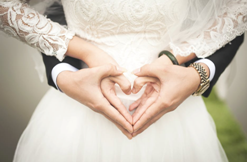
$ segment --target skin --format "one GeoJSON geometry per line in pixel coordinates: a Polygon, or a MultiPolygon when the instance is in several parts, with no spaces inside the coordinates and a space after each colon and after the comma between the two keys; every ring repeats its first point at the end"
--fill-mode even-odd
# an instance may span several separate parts
{"type": "Polygon", "coordinates": [[[132,116],[128,112],[116,95],[114,87],[115,83],[119,84],[123,92],[125,92],[127,95],[131,93],[131,85],[127,78],[121,74],[125,71],[119,67],[115,60],[102,50],[80,38],[76,36],[69,42],[68,49],[65,55],[79,59],[83,61],[87,64],[89,68],[80,70],[76,72],[64,71],[59,74],[57,78],[57,83],[60,89],[66,94],[70,97],[85,105],[89,107],[94,111],[99,113],[103,115],[113,122],[130,140],[132,138],[131,133],[133,133],[132,120],[132,116]],[[117,67],[122,73],[117,75],[116,73],[109,75],[108,71],[116,70],[117,67]],[[82,94],[81,92],[88,92],[82,94]],[[96,95],[99,98],[95,98],[96,95]],[[109,111],[111,107],[111,111],[109,111]]]}
{"type": "MultiPolygon", "coordinates": [[[[197,89],[200,83],[200,79],[196,70],[191,67],[184,67],[173,65],[169,58],[167,56],[163,56],[154,61],[152,64],[146,65],[134,71],[133,73],[138,76],[134,83],[133,89],[131,91],[131,86],[128,80],[120,73],[121,69],[118,73],[111,72],[117,69],[118,65],[108,54],[91,44],[78,37],[74,37],[70,42],[66,55],[83,60],[89,67],[89,69],[84,69],[74,72],[65,71],[59,74],[57,80],[58,85],[62,91],[72,98],[87,106],[92,109],[92,110],[101,114],[111,121],[130,139],[141,133],[165,114],[176,109],[177,107],[197,89]],[[132,110],[136,109],[135,113],[131,116],[115,93],[115,83],[119,84],[124,93],[128,94],[133,93],[138,93],[143,86],[147,83],[147,87],[143,95],[128,108],[132,111],[132,110]]],[[[180,64],[184,63],[196,57],[195,53],[185,57],[177,56],[177,59],[180,64]]],[[[209,68],[204,64],[202,64],[206,70],[209,76],[209,68]]]]}
{"type": "MultiPolygon", "coordinates": [[[[139,77],[134,82],[132,93],[137,93],[146,84],[148,84],[146,89],[143,95],[135,102],[130,106],[130,110],[137,109],[133,115],[133,126],[134,130],[133,137],[134,137],[141,133],[145,130],[152,124],[162,117],[165,114],[176,109],[180,104],[194,92],[196,91],[200,83],[200,78],[197,72],[194,68],[190,67],[185,67],[174,65],[167,56],[162,56],[149,65],[146,65],[132,72],[139,77]]],[[[206,68],[207,73],[209,74],[209,69],[205,64],[201,64],[206,68]]]]}
{"type": "MultiPolygon", "coordinates": [[[[59,74],[57,81],[59,87],[65,94],[81,103],[85,105],[94,111],[103,115],[108,119],[114,123],[128,138],[132,139],[131,133],[133,133],[133,128],[129,121],[127,121],[128,115],[132,119],[130,115],[125,108],[120,106],[116,108],[112,106],[102,93],[101,88],[101,81],[105,78],[110,77],[107,79],[111,80],[111,77],[121,76],[124,70],[119,70],[113,65],[109,64],[101,66],[92,68],[82,69],[76,72],[65,71],[59,74]]],[[[118,84],[122,86],[125,82],[124,81],[120,82],[117,81],[118,84]]],[[[125,91],[128,89],[124,89],[125,91]]]]}

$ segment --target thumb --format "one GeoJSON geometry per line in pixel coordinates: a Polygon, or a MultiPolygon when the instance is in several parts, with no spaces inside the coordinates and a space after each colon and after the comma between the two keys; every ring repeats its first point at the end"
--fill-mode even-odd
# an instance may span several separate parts
{"type": "Polygon", "coordinates": [[[118,76],[123,74],[124,70],[123,68],[110,64],[106,64],[108,65],[104,65],[102,66],[96,67],[97,72],[99,77],[102,79],[109,76],[118,76]]]}
{"type": "Polygon", "coordinates": [[[157,77],[156,72],[154,71],[156,71],[152,65],[147,64],[143,66],[142,67],[137,69],[132,72],[133,74],[139,77],[149,76],[152,77],[157,77]]]}
{"type": "Polygon", "coordinates": [[[132,93],[136,94],[137,93],[141,90],[144,85],[148,83],[157,83],[160,81],[156,78],[152,77],[137,77],[134,82],[133,88],[132,89],[132,93]]]}
{"type": "Polygon", "coordinates": [[[109,79],[115,83],[117,83],[125,94],[129,95],[131,92],[131,84],[129,80],[123,75],[116,77],[110,77],[109,79]]]}

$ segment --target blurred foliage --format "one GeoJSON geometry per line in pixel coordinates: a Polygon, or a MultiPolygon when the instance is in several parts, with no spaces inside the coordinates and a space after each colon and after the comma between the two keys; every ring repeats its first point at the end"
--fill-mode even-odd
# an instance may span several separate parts
{"type": "Polygon", "coordinates": [[[245,136],[240,126],[231,113],[226,103],[218,98],[214,90],[213,90],[211,94],[208,98],[203,98],[204,100],[209,113],[210,113],[216,125],[216,129],[217,131],[218,137],[226,153],[229,160],[229,162],[247,162],[247,141],[245,136]]]}

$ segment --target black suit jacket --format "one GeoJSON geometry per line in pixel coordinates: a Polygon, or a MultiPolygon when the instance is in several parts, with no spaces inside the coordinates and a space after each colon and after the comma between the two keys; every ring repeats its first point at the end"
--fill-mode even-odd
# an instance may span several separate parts
{"type": "MultiPolygon", "coordinates": [[[[223,73],[226,68],[230,63],[234,57],[241,44],[243,43],[244,38],[243,34],[242,36],[239,36],[232,41],[231,44],[228,44],[224,47],[217,51],[212,55],[206,58],[210,60],[215,64],[216,68],[216,72],[214,77],[210,84],[210,86],[208,90],[203,94],[204,97],[208,97],[213,87],[222,73],[223,73]]],[[[46,12],[47,17],[51,19],[52,21],[60,23],[62,25],[67,25],[64,13],[63,8],[60,4],[56,3],[54,3],[46,12]]],[[[51,72],[54,66],[55,66],[61,62],[57,60],[55,57],[47,56],[44,54],[42,54],[44,63],[46,68],[46,73],[49,86],[50,85],[56,88],[51,76],[51,72]]],[[[81,61],[77,59],[69,57],[66,57],[62,62],[64,62],[70,64],[75,67],[79,69],[81,69],[81,61]]],[[[191,62],[193,62],[199,59],[197,57],[184,65],[188,66],[191,62]]]]}

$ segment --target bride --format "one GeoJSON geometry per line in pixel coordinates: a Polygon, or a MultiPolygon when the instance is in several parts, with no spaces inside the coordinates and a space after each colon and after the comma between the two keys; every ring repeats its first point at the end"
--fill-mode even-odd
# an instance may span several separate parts
{"type": "Polygon", "coordinates": [[[247,0],[232,1],[228,0],[142,0],[135,1],[125,0],[106,1],[94,0],[62,0],[68,26],[68,30],[58,24],[51,21],[33,10],[26,4],[17,0],[0,0],[0,29],[12,36],[36,48],[47,55],[55,56],[61,61],[66,56],[77,58],[85,62],[90,67],[74,72],[67,72],[66,77],[72,78],[79,87],[76,94],[64,85],[70,84],[62,73],[57,79],[59,88],[65,93],[50,89],[40,102],[27,127],[23,133],[18,144],[14,160],[16,162],[61,162],[104,161],[108,162],[157,161],[179,162],[183,161],[198,162],[214,162],[227,161],[226,156],[218,140],[212,120],[206,109],[201,97],[191,97],[192,93],[201,94],[197,86],[204,87],[202,80],[197,73],[206,76],[203,65],[194,65],[187,67],[173,65],[177,62],[182,64],[196,57],[205,57],[210,55],[247,29],[247,0]],[[158,58],[158,54],[165,49],[171,51],[158,58]]]}

